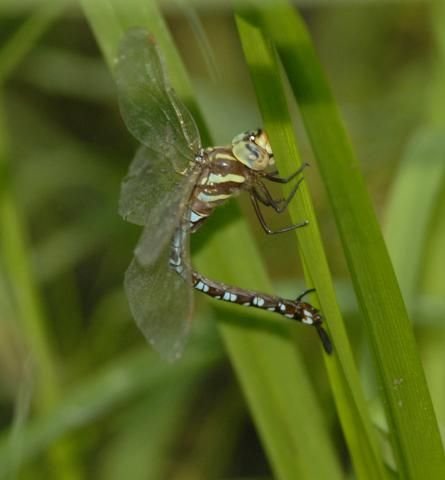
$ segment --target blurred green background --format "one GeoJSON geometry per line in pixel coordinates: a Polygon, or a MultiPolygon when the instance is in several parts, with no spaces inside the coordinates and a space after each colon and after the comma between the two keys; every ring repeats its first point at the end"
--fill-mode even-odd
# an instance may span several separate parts
{"type": "MultiPolygon", "coordinates": [[[[194,333],[183,359],[174,365],[162,363],[146,344],[130,316],[121,283],[140,230],[117,217],[118,187],[136,148],[119,115],[113,82],[82,12],[74,2],[55,8],[52,3],[3,1],[0,5],[0,242],[0,478],[190,479],[237,478],[272,478],[271,470],[214,324],[215,310],[196,294],[194,333]]],[[[445,420],[444,324],[445,304],[445,228],[442,166],[445,162],[445,9],[442,2],[370,0],[366,2],[313,0],[299,3],[339,105],[383,228],[391,239],[388,244],[411,312],[438,419],[443,427],[445,420]],[[403,230],[396,220],[412,213],[411,228],[403,230]],[[407,278],[402,266],[416,263],[416,278],[407,278]]],[[[225,144],[238,132],[261,125],[255,98],[242,54],[232,14],[225,2],[195,2],[194,14],[179,1],[162,2],[164,15],[194,83],[196,94],[218,144],[225,144]]],[[[334,221],[296,110],[296,128],[304,160],[312,164],[306,175],[312,193],[340,303],[345,315],[371,409],[375,395],[374,379],[334,221]]],[[[265,237],[247,201],[239,200],[278,292],[288,294],[304,288],[300,265],[285,253],[293,249],[290,236],[265,237]]],[[[346,477],[350,474],[350,463],[313,333],[298,329],[297,341],[326,417],[329,432],[346,477]]],[[[194,245],[195,249],[216,231],[209,225],[194,245]]],[[[383,429],[377,406],[373,421],[383,429]]],[[[273,224],[287,220],[271,218],[273,224]]]]}

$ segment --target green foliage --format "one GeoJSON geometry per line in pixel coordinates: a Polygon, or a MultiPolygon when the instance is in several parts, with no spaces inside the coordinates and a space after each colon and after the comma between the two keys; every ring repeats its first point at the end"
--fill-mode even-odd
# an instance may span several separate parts
{"type": "Polygon", "coordinates": [[[444,478],[443,449],[419,358],[420,351],[439,425],[445,423],[443,297],[445,224],[443,217],[444,88],[443,4],[326,7],[322,1],[302,10],[313,35],[309,35],[297,11],[285,2],[236,2],[234,14],[223,1],[215,12],[204,2],[166,2],[162,15],[154,1],[82,0],[80,10],[63,8],[67,2],[45,0],[31,3],[4,2],[1,9],[0,83],[1,87],[0,144],[0,478],[108,479],[265,478],[444,478]],[[317,288],[310,301],[318,301],[335,347],[332,357],[322,353],[315,331],[267,314],[213,302],[198,302],[193,335],[182,361],[171,365],[162,363],[145,344],[130,317],[122,289],[123,275],[139,232],[116,216],[119,186],[135,148],[118,114],[110,69],[120,36],[134,25],[147,27],[155,36],[165,57],[172,83],[195,116],[206,146],[257,124],[256,104],[270,137],[280,172],[286,176],[308,159],[311,165],[286,219],[269,218],[273,225],[308,219],[310,226],[288,235],[266,239],[254,222],[248,226],[252,211],[242,203],[225,206],[193,240],[194,264],[207,275],[237,285],[273,292],[271,279],[290,278],[276,290],[295,297],[306,285],[317,288]],[[402,292],[416,326],[416,344],[367,190],[379,214],[385,215],[385,236],[402,292]],[[339,103],[335,101],[320,65],[327,69],[339,103]],[[364,162],[358,166],[349,135],[364,162]],[[305,280],[295,274],[300,257],[305,280]],[[215,56],[200,63],[197,52],[215,56]],[[212,81],[202,65],[212,65],[212,81]],[[206,33],[209,43],[198,47],[206,33]],[[232,18],[242,43],[238,45],[232,18]]]}
{"type": "MultiPolygon", "coordinates": [[[[378,454],[370,422],[367,417],[365,404],[353,358],[335,299],[334,291],[322,245],[309,195],[303,186],[299,208],[291,206],[291,215],[296,222],[298,218],[309,218],[309,226],[297,234],[301,245],[301,252],[312,282],[315,287],[330,327],[335,347],[335,354],[326,360],[345,434],[355,466],[361,478],[375,478],[383,476],[383,465],[378,454]]],[[[254,84],[258,97],[266,128],[271,138],[275,153],[280,168],[282,158],[285,165],[284,176],[299,166],[298,150],[294,139],[292,123],[287,107],[284,86],[279,74],[280,69],[278,58],[272,47],[260,33],[260,29],[240,15],[237,22],[246,58],[250,68],[254,84]]]]}
{"type": "Polygon", "coordinates": [[[438,428],[411,326],[371,202],[336,108],[301,19],[288,7],[285,1],[272,11],[262,12],[261,19],[276,44],[293,91],[300,105],[302,117],[326,187],[344,248],[345,255],[361,309],[363,313],[381,387],[383,391],[386,416],[392,432],[392,444],[398,470],[402,478],[418,478],[422,475],[437,477],[445,475],[445,458],[438,428]]]}

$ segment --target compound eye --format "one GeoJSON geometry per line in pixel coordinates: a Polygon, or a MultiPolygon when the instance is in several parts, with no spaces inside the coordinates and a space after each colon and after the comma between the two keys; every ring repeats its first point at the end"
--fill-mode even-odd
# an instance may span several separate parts
{"type": "Polygon", "coordinates": [[[267,168],[269,164],[270,159],[268,154],[265,150],[258,146],[254,143],[250,142],[238,142],[232,146],[232,151],[235,157],[242,163],[251,169],[256,170],[263,170],[267,168]]]}

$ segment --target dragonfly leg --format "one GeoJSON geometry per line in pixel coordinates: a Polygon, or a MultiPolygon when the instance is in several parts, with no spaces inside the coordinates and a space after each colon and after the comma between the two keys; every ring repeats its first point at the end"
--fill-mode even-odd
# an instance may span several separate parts
{"type": "Polygon", "coordinates": [[[285,198],[281,199],[273,199],[267,187],[261,182],[257,182],[254,188],[258,200],[266,206],[270,206],[278,213],[284,212],[295,195],[304,179],[305,178],[300,178],[293,188],[289,195],[285,198]]]}
{"type": "Polygon", "coordinates": [[[323,319],[319,311],[309,303],[300,301],[301,295],[295,300],[289,300],[279,297],[226,285],[226,284],[212,280],[193,270],[192,275],[192,282],[194,288],[211,297],[220,300],[244,306],[257,308],[278,314],[288,319],[300,321],[304,324],[315,328],[321,340],[326,353],[330,354],[333,349],[329,336],[322,326],[323,319]]]}
{"type": "Polygon", "coordinates": [[[279,176],[277,171],[272,172],[265,175],[266,176],[264,177],[273,182],[278,183],[284,184],[288,183],[301,173],[302,173],[305,168],[309,166],[309,163],[305,162],[292,174],[288,177],[281,177],[279,176]]]}
{"type": "Polygon", "coordinates": [[[296,299],[296,301],[300,302],[304,297],[310,293],[315,292],[315,288],[311,288],[302,292],[296,299]]]}
{"type": "Polygon", "coordinates": [[[264,218],[258,203],[258,198],[254,189],[250,196],[255,212],[262,227],[267,234],[277,234],[287,232],[307,225],[309,221],[304,221],[300,223],[291,225],[277,230],[272,230],[267,224],[264,218]]]}

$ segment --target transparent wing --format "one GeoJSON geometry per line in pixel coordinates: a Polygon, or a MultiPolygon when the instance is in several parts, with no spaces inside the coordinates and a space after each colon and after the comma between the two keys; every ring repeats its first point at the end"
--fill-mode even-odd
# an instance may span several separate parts
{"type": "MultiPolygon", "coordinates": [[[[181,356],[190,328],[193,303],[193,291],[190,287],[190,269],[188,265],[184,265],[184,276],[182,277],[169,267],[170,245],[166,245],[164,249],[155,262],[148,267],[142,266],[135,257],[126,272],[125,281],[125,288],[131,311],[139,328],[147,340],[160,354],[164,358],[171,361],[177,359],[181,356]]],[[[188,258],[188,248],[186,254],[188,258]]]]}
{"type": "Polygon", "coordinates": [[[200,140],[199,133],[193,118],[190,113],[180,101],[171,87],[157,46],[153,37],[145,29],[137,28],[126,32],[121,42],[115,62],[114,74],[117,86],[121,112],[128,129],[140,142],[167,159],[172,163],[177,171],[183,171],[189,164],[200,147],[200,140]]]}
{"type": "Polygon", "coordinates": [[[143,265],[149,265],[160,253],[165,244],[171,239],[174,230],[179,224],[199,172],[199,164],[185,176],[177,174],[174,170],[165,165],[164,157],[143,146],[137,152],[127,175],[122,182],[119,206],[119,213],[126,220],[139,225],[147,225],[136,250],[136,254],[143,265]]]}

